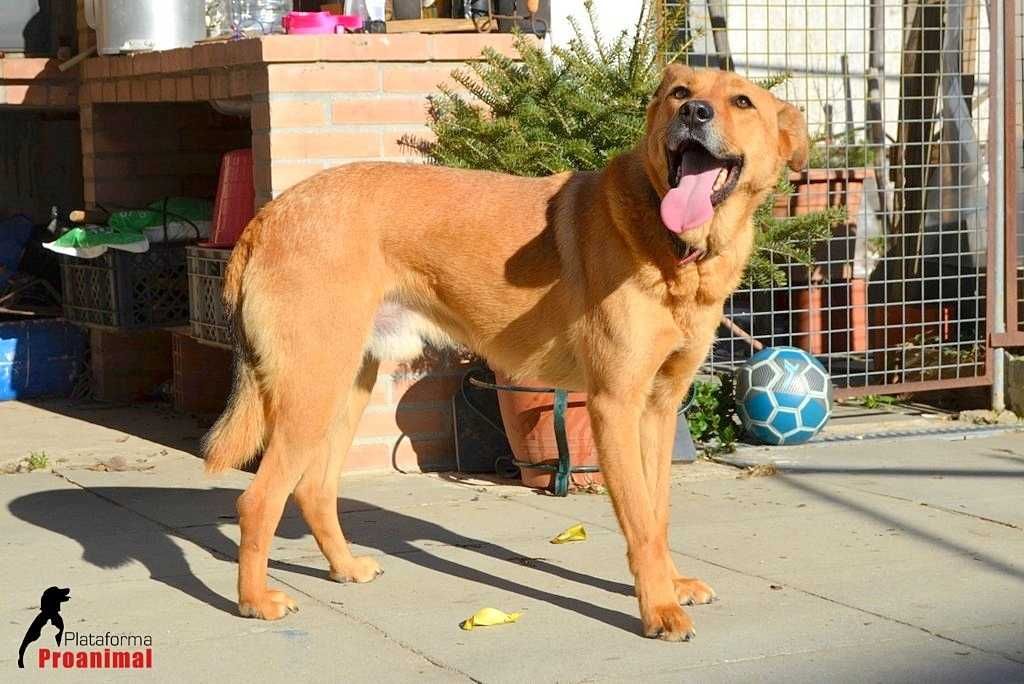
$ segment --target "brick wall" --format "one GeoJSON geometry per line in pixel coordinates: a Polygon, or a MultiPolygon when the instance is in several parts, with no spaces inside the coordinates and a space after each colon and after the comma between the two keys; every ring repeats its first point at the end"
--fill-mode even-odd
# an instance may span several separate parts
{"type": "Polygon", "coordinates": [[[455,354],[436,357],[414,369],[393,364],[383,365],[369,405],[361,421],[346,463],[346,470],[392,468],[404,471],[454,469],[454,434],[452,428],[451,397],[460,387],[463,369],[455,354]]]}
{"type": "Polygon", "coordinates": [[[0,183],[0,217],[15,213],[25,213],[37,222],[44,223],[49,220],[49,208],[55,204],[67,209],[80,207],[82,194],[81,179],[81,157],[76,151],[80,144],[77,109],[78,81],[73,73],[63,73],[58,70],[56,60],[44,58],[27,58],[15,53],[0,54],[0,183]]]}
{"type": "MultiPolygon", "coordinates": [[[[322,169],[362,159],[421,161],[397,142],[405,133],[426,137],[427,98],[442,82],[452,86],[450,71],[478,57],[485,46],[515,57],[511,35],[443,35],[399,34],[331,36],[275,36],[148,54],[94,58],[83,63],[80,101],[82,114],[87,203],[137,203],[178,191],[212,195],[219,153],[252,141],[257,207],[296,183],[322,169]],[[247,118],[216,115],[207,100],[229,100],[247,110],[247,118]]],[[[439,356],[413,367],[384,367],[346,463],[348,470],[395,468],[406,470],[451,468],[455,463],[450,398],[460,385],[463,367],[456,356],[439,356]]]]}
{"type": "Polygon", "coordinates": [[[219,114],[205,103],[153,103],[149,104],[85,104],[79,109],[83,134],[83,174],[85,181],[85,200],[88,206],[102,205],[110,209],[117,207],[142,207],[164,196],[195,196],[212,198],[215,193],[222,152],[249,146],[250,135],[248,119],[219,114]]]}
{"type": "Polygon", "coordinates": [[[34,223],[45,224],[50,220],[50,208],[54,205],[66,209],[79,208],[82,202],[82,169],[81,158],[77,151],[80,144],[79,122],[76,113],[10,108],[0,111],[0,215],[0,219],[15,214],[26,214],[34,223]]]}
{"type": "Polygon", "coordinates": [[[0,56],[0,105],[55,109],[75,109],[78,97],[78,85],[74,75],[60,72],[57,60],[42,58],[25,58],[13,55],[0,56]]]}

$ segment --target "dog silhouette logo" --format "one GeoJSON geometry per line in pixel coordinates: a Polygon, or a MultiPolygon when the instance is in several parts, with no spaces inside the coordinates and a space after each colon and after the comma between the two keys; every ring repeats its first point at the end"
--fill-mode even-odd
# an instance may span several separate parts
{"type": "Polygon", "coordinates": [[[64,624],[60,614],[61,603],[70,600],[70,589],[53,586],[44,591],[40,600],[40,611],[27,630],[20,647],[18,663],[19,668],[24,668],[24,654],[28,646],[41,637],[43,627],[49,622],[57,629],[56,644],[60,646],[64,631],[64,624]]]}

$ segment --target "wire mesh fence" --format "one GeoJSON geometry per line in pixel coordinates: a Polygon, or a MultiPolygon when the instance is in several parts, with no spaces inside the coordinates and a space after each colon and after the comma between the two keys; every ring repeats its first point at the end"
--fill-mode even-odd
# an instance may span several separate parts
{"type": "Polygon", "coordinates": [[[759,346],[794,345],[808,350],[823,362],[841,393],[888,392],[987,383],[986,277],[989,242],[990,4],[981,0],[695,0],[687,5],[669,2],[666,10],[686,12],[680,39],[692,64],[731,68],[752,79],[779,81],[772,92],[804,109],[812,139],[809,169],[782,179],[777,193],[759,215],[759,258],[769,266],[751,270],[747,281],[725,306],[731,325],[722,328],[710,362],[720,370],[740,364],[759,346]],[[779,221],[788,222],[789,230],[775,231],[779,221]],[[772,234],[786,235],[782,244],[772,234]]]}

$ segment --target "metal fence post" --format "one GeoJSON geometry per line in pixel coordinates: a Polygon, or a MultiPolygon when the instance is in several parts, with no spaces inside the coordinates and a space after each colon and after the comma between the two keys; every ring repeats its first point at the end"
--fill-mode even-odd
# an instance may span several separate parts
{"type": "MultiPolygon", "coordinates": [[[[994,73],[991,78],[994,91],[994,117],[991,135],[993,140],[994,199],[995,203],[993,239],[994,265],[994,305],[992,325],[992,331],[997,337],[1006,333],[1006,285],[1005,242],[1006,238],[1005,187],[1005,154],[1004,141],[1006,121],[1004,104],[1005,100],[1005,89],[1004,78],[1007,72],[1005,63],[1004,0],[994,0],[993,25],[997,28],[992,33],[992,49],[994,53],[994,73]]],[[[991,402],[993,411],[1003,411],[1005,407],[1004,385],[1005,381],[1004,356],[1002,346],[992,349],[993,360],[991,402]]]]}

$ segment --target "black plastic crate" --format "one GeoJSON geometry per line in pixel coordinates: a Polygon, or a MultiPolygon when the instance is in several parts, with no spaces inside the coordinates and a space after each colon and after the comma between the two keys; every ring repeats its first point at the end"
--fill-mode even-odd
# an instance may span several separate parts
{"type": "Polygon", "coordinates": [[[189,299],[189,319],[193,337],[206,343],[227,347],[231,347],[233,342],[233,333],[223,299],[224,272],[232,249],[189,246],[187,252],[189,299]]]}
{"type": "Polygon", "coordinates": [[[183,325],[188,321],[188,284],[184,243],[153,243],[147,252],[138,254],[112,249],[96,259],[82,259],[61,255],[61,263],[65,318],[74,323],[95,327],[130,329],[183,325]]]}

